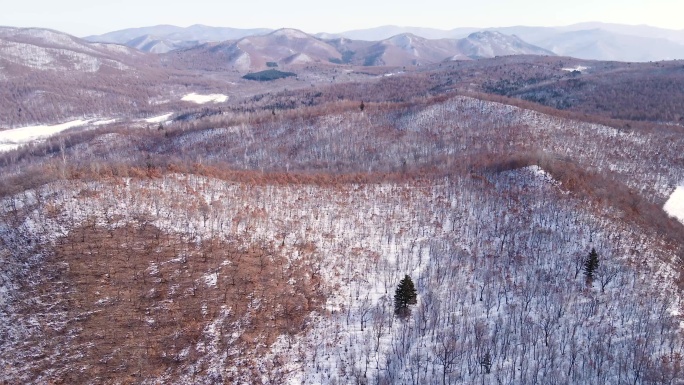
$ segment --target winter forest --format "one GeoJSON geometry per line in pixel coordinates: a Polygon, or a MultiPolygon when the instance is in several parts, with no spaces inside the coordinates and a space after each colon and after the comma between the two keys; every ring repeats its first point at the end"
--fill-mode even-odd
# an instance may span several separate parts
{"type": "MultiPolygon", "coordinates": [[[[480,31],[455,39],[427,39],[408,33],[376,41],[313,35],[293,29],[243,31],[205,27],[149,27],[169,35],[127,38],[128,31],[104,35],[126,41],[91,41],[46,29],[0,27],[0,385],[54,384],[489,385],[684,385],[684,140],[684,68],[681,61],[623,62],[568,58],[501,32],[480,31]],[[174,36],[203,32],[201,39],[175,40],[174,36]],[[220,33],[227,41],[205,40],[220,33]]],[[[591,38],[619,35],[590,33],[591,38]]]]}
{"type": "Polygon", "coordinates": [[[430,384],[680,384],[683,378],[680,281],[681,251],[684,228],[661,209],[684,171],[675,132],[621,129],[575,121],[509,105],[460,96],[418,100],[410,106],[366,102],[362,110],[355,102],[288,112],[212,116],[196,123],[180,122],[158,130],[122,129],[71,134],[38,146],[4,154],[0,271],[2,381],[9,383],[96,383],[430,384]],[[415,285],[416,298],[396,313],[395,292],[407,274],[415,285]],[[47,168],[54,177],[40,179],[47,168]]]}

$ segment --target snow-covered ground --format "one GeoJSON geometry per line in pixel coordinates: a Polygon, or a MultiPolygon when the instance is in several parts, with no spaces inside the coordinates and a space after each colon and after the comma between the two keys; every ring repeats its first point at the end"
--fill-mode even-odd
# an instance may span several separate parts
{"type": "Polygon", "coordinates": [[[664,211],[670,216],[675,218],[684,224],[684,186],[677,187],[663,207],[664,211]]]}
{"type": "Polygon", "coordinates": [[[184,96],[181,100],[191,102],[198,104],[204,104],[212,102],[215,103],[220,103],[224,102],[228,100],[228,96],[223,94],[210,94],[204,95],[195,93],[191,93],[184,96]]]}
{"type": "MultiPolygon", "coordinates": [[[[677,272],[661,262],[665,256],[654,237],[596,216],[596,207],[560,193],[559,183],[539,166],[486,175],[486,183],[470,178],[444,179],[435,184],[342,185],[331,188],[312,186],[255,186],[192,176],[171,175],[155,180],[128,179],[116,182],[60,182],[0,201],[0,205],[7,213],[44,202],[60,209],[56,216],[37,206],[16,226],[0,228],[5,244],[32,246],[26,239],[53,243],[87,220],[115,229],[139,218],[149,218],[150,224],[171,234],[186,234],[197,242],[215,237],[240,240],[245,246],[269,242],[279,245],[275,252],[292,261],[306,259],[329,292],[324,307],[311,314],[308,331],[294,336],[282,335],[269,353],[253,363],[265,374],[271,362],[283,363],[277,374],[282,383],[361,383],[364,377],[371,383],[411,383],[441,383],[445,377],[451,383],[553,383],[550,378],[567,378],[566,383],[587,383],[601,375],[605,384],[633,359],[629,354],[636,348],[653,364],[671,351],[678,355],[682,345],[670,312],[680,305],[672,282],[677,272]],[[403,322],[393,316],[391,300],[396,283],[405,273],[413,276],[420,298],[409,319],[403,322]],[[600,252],[602,268],[592,286],[581,276],[582,257],[593,246],[600,252]],[[649,330],[654,330],[644,348],[636,345],[649,330]],[[205,203],[206,210],[184,210],[199,201],[205,203]],[[491,367],[483,371],[484,356],[491,358],[491,367]],[[590,366],[595,360],[603,360],[599,367],[590,366]]],[[[231,358],[249,352],[233,352],[220,331],[229,310],[222,308],[207,323],[201,338],[187,349],[201,354],[193,361],[180,360],[189,369],[179,378],[164,377],[167,382],[190,384],[209,373],[238,378],[231,358]]],[[[222,263],[219,268],[207,270],[198,282],[206,291],[219,290],[229,265],[222,263]]],[[[633,376],[630,383],[639,383],[637,368],[623,375],[633,376]]],[[[243,332],[238,325],[232,325],[234,339],[243,332]]],[[[22,324],[7,321],[9,333],[22,324]]],[[[160,321],[152,315],[144,320],[151,325],[160,321]]],[[[151,261],[155,267],[168,261],[151,261]]]]}
{"type": "MultiPolygon", "coordinates": [[[[301,334],[280,336],[269,353],[253,363],[265,374],[270,363],[284,363],[277,377],[281,383],[479,383],[487,384],[572,383],[650,383],[643,379],[670,372],[669,362],[684,353],[677,315],[681,301],[674,283],[679,271],[668,263],[675,258],[656,234],[636,230],[608,213],[602,216],[600,206],[563,192],[563,185],[538,165],[520,169],[463,178],[446,178],[429,185],[418,183],[323,186],[242,184],[192,176],[170,175],[157,179],[55,183],[0,201],[6,213],[22,219],[17,226],[0,223],[4,244],[30,248],[40,242],[55,242],[88,220],[111,229],[142,219],[169,234],[184,234],[197,242],[216,238],[233,239],[244,245],[275,244],[274,253],[311,264],[328,292],[324,306],[311,314],[309,328],[301,334]],[[394,288],[404,273],[413,276],[420,298],[409,319],[402,321],[393,316],[391,299],[394,288]],[[594,280],[588,283],[582,273],[583,258],[592,247],[600,253],[601,263],[594,280]]],[[[421,132],[420,127],[430,127],[437,136],[454,130],[454,121],[476,133],[520,123],[534,125],[533,133],[548,137],[543,146],[628,175],[639,175],[625,183],[644,184],[642,162],[627,161],[645,138],[603,126],[563,122],[533,111],[461,97],[402,117],[394,123],[405,132],[421,132]],[[562,132],[593,138],[580,152],[563,141],[562,132]]],[[[222,307],[207,323],[202,336],[186,350],[199,354],[199,358],[180,362],[188,368],[181,379],[163,378],[160,382],[199,383],[197,377],[219,374],[225,379],[235,377],[230,341],[242,332],[241,324],[232,325],[233,336],[221,335],[229,308],[222,307]]],[[[204,270],[198,285],[207,291],[219,290],[228,270],[223,263],[220,268],[204,270]]],[[[181,138],[186,144],[250,129],[233,127],[181,138]]],[[[657,186],[679,180],[675,169],[664,167],[653,172],[657,186]]],[[[316,131],[331,132],[342,127],[343,117],[328,116],[330,129],[316,131]]],[[[11,319],[0,324],[11,332],[24,324],[11,319]]],[[[683,186],[670,198],[684,203],[683,186]]],[[[271,154],[254,152],[253,158],[265,162],[271,154]]],[[[21,373],[21,366],[7,365],[9,373],[21,373]]],[[[347,119],[356,130],[362,121],[347,119]]],[[[151,316],[144,319],[151,325],[160,321],[151,316]]],[[[467,139],[477,143],[481,137],[467,139]]]]}
{"type": "Polygon", "coordinates": [[[590,67],[579,65],[573,68],[564,68],[561,70],[570,72],[577,71],[581,72],[586,70],[590,67]]]}
{"type": "Polygon", "coordinates": [[[172,112],[165,114],[145,119],[144,120],[145,122],[150,123],[162,123],[168,121],[169,119],[173,114],[172,112]]]}
{"type": "Polygon", "coordinates": [[[29,126],[10,130],[0,131],[0,152],[4,152],[16,149],[17,148],[30,142],[46,138],[68,129],[75,127],[83,126],[89,123],[90,121],[81,119],[55,125],[43,125],[29,126]]]}
{"type": "Polygon", "coordinates": [[[382,76],[389,77],[397,75],[405,73],[402,71],[398,71],[400,72],[397,72],[387,73],[382,76]]]}
{"type": "Polygon", "coordinates": [[[116,119],[103,119],[101,120],[97,120],[92,122],[91,124],[97,126],[111,124],[116,122],[118,120],[116,119]]]}

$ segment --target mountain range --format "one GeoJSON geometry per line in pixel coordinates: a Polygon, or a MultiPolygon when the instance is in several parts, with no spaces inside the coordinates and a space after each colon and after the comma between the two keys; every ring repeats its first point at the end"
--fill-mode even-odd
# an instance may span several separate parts
{"type": "Polygon", "coordinates": [[[169,25],[159,25],[148,27],[134,28],[115,31],[100,35],[83,37],[86,41],[124,44],[143,51],[157,53],[163,53],[204,43],[239,39],[244,37],[264,34],[273,30],[262,28],[250,29],[243,29],[224,27],[214,27],[202,25],[193,25],[186,28],[169,25]]]}
{"type": "Polygon", "coordinates": [[[443,38],[458,39],[478,31],[496,31],[510,35],[515,35],[527,42],[551,51],[560,56],[570,56],[583,59],[625,61],[652,61],[680,59],[684,58],[684,30],[672,30],[641,25],[628,25],[594,22],[589,22],[560,27],[542,27],[520,26],[481,29],[475,28],[458,28],[447,30],[425,28],[386,26],[343,32],[335,35],[321,34],[327,37],[340,36],[354,39],[371,40],[384,39],[400,33],[412,33],[426,38],[437,39],[443,38]]]}
{"type": "Polygon", "coordinates": [[[463,39],[427,39],[408,33],[401,34],[376,42],[342,38],[324,39],[310,35],[296,29],[281,29],[264,35],[246,37],[238,40],[215,43],[207,43],[193,47],[174,51],[167,57],[178,66],[204,69],[229,68],[245,71],[264,69],[269,66],[282,66],[312,63],[345,64],[364,66],[404,66],[434,64],[447,60],[469,60],[519,54],[544,55],[555,55],[551,52],[526,43],[515,36],[509,36],[496,32],[483,32],[475,33],[463,39]]]}
{"type": "MultiPolygon", "coordinates": [[[[636,26],[605,23],[591,22],[559,27],[542,27],[520,26],[493,28],[457,28],[449,30],[414,27],[386,26],[335,33],[319,33],[314,36],[326,41],[343,38],[354,40],[380,42],[397,36],[410,35],[431,40],[454,39],[463,39],[476,32],[488,31],[517,36],[525,42],[537,46],[560,56],[568,56],[593,60],[637,61],[641,62],[678,59],[684,59],[684,30],[671,30],[641,25],[636,26]]],[[[210,42],[222,42],[228,40],[237,40],[248,36],[263,35],[273,31],[266,29],[245,29],[223,28],[195,25],[185,28],[166,25],[129,29],[107,33],[103,35],[85,37],[89,41],[104,42],[124,44],[147,52],[162,53],[195,46],[210,42]]]]}

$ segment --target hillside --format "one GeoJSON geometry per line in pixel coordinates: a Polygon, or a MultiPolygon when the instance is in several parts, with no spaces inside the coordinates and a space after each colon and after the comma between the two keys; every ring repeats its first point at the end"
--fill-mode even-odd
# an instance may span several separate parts
{"type": "Polygon", "coordinates": [[[114,44],[89,43],[69,35],[49,30],[32,29],[0,28],[0,101],[1,118],[0,127],[4,128],[39,123],[57,122],[90,115],[97,112],[101,115],[132,111],[135,104],[142,106],[148,92],[146,84],[159,78],[156,70],[159,66],[157,60],[134,49],[114,44]]]}
{"type": "Polygon", "coordinates": [[[137,51],[117,45],[107,44],[91,44],[69,35],[60,32],[42,29],[27,29],[4,27],[0,29],[0,59],[6,73],[5,77],[30,69],[44,71],[79,71],[91,73],[110,69],[122,71],[130,68],[130,64],[140,60],[141,56],[137,51]]]}
{"type": "Polygon", "coordinates": [[[636,383],[681,380],[678,355],[684,348],[679,324],[679,258],[683,251],[684,227],[659,209],[684,174],[680,151],[672,139],[676,132],[625,132],[468,97],[455,97],[382,105],[369,102],[363,112],[349,102],[282,113],[206,117],[194,126],[170,125],[163,131],[108,130],[64,137],[65,147],[55,163],[47,143],[14,158],[3,156],[2,310],[4,381],[32,383],[94,379],[104,382],[247,383],[387,381],[393,383],[418,379],[421,383],[509,381],[520,384],[555,381],[586,382],[598,377],[610,384],[618,375],[636,383]],[[405,273],[413,276],[420,299],[406,321],[393,316],[391,301],[394,288],[405,273]],[[583,257],[594,247],[602,260],[594,282],[588,285],[582,272],[583,257]]]}

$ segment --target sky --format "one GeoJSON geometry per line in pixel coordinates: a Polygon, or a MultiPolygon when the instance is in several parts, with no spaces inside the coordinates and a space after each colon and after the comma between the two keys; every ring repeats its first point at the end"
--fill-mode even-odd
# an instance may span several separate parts
{"type": "Polygon", "coordinates": [[[1,7],[0,24],[6,26],[51,28],[79,36],[98,34],[126,28],[168,24],[186,27],[195,24],[240,28],[297,28],[309,33],[328,32],[333,33],[385,25],[392,25],[449,29],[460,27],[500,27],[518,25],[541,26],[562,26],[580,22],[596,21],[636,25],[642,24],[671,29],[684,29],[684,0],[576,0],[563,2],[544,0],[402,0],[388,1],[346,0],[342,1],[286,0],[213,1],[209,0],[178,1],[174,0],[123,0],[111,1],[89,0],[21,0],[5,2],[1,7]]]}

